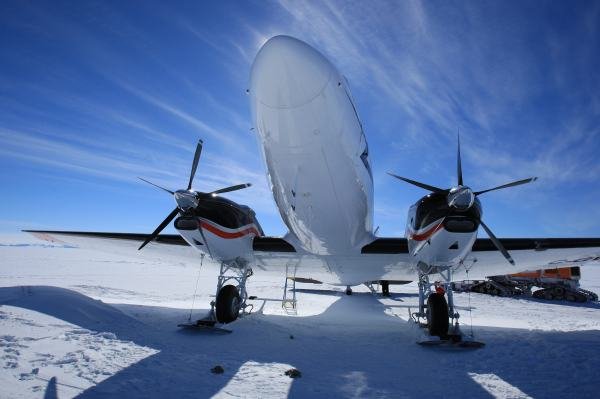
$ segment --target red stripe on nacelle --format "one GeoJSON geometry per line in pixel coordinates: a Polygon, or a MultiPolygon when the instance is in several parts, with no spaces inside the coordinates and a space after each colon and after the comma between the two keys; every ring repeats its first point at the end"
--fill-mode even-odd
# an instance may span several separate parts
{"type": "Polygon", "coordinates": [[[249,227],[243,230],[235,232],[228,232],[221,230],[214,226],[204,221],[200,221],[200,227],[205,229],[218,236],[222,238],[229,239],[237,238],[253,233],[257,236],[261,234],[253,227],[249,227]]]}
{"type": "Polygon", "coordinates": [[[443,227],[443,222],[440,222],[439,224],[424,232],[425,233],[417,234],[411,234],[410,239],[417,241],[423,241],[428,239],[429,238],[443,227]]]}

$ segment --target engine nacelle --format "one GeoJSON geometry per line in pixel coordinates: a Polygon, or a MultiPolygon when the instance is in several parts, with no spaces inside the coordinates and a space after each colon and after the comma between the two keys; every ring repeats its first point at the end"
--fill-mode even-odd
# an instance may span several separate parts
{"type": "Polygon", "coordinates": [[[181,236],[193,247],[212,256],[216,260],[226,262],[240,257],[248,259],[252,253],[252,245],[254,237],[264,235],[261,227],[256,218],[254,210],[244,205],[240,205],[223,197],[214,196],[202,199],[196,208],[190,210],[175,220],[174,225],[181,236]]]}

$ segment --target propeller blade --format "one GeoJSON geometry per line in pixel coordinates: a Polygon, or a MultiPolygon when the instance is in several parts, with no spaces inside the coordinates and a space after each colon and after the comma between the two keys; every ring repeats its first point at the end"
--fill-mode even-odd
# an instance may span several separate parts
{"type": "Polygon", "coordinates": [[[457,134],[458,138],[458,142],[457,161],[457,171],[458,181],[458,185],[461,186],[463,185],[462,166],[461,161],[460,140],[460,136],[459,133],[457,134]]]}
{"type": "Polygon", "coordinates": [[[174,195],[174,192],[158,185],[151,182],[147,180],[140,177],[137,178],[149,184],[167,192],[171,194],[172,195],[174,195]]]}
{"type": "Polygon", "coordinates": [[[496,247],[498,249],[511,265],[515,266],[515,263],[511,256],[498,239],[481,219],[479,219],[480,224],[484,229],[489,237],[496,247]]]}
{"type": "Polygon", "coordinates": [[[214,195],[234,191],[246,188],[251,186],[251,183],[247,183],[245,184],[241,184],[228,187],[217,190],[207,194],[214,195]]]}
{"type": "Polygon", "coordinates": [[[161,231],[176,217],[179,212],[179,208],[175,208],[167,217],[154,231],[144,242],[138,249],[139,251],[151,241],[156,238],[161,231]]]}
{"type": "Polygon", "coordinates": [[[388,174],[396,178],[404,181],[411,184],[429,191],[437,193],[444,193],[448,191],[446,190],[440,189],[440,188],[423,183],[419,182],[406,178],[388,172],[388,174]]]}
{"type": "Polygon", "coordinates": [[[199,140],[195,153],[194,157],[188,185],[187,190],[191,190],[193,181],[195,175],[200,157],[202,151],[202,147],[203,143],[202,140],[199,140]]]}
{"type": "Polygon", "coordinates": [[[538,177],[531,177],[533,178],[529,178],[509,183],[489,189],[481,191],[476,192],[474,193],[476,196],[484,193],[492,191],[520,185],[536,181],[538,177]]]}

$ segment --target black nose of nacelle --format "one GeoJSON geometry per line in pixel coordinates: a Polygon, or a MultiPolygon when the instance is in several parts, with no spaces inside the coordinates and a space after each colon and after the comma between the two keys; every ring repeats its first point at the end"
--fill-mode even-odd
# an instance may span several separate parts
{"type": "Polygon", "coordinates": [[[469,187],[460,186],[450,189],[448,196],[447,195],[448,206],[455,208],[459,210],[467,210],[472,206],[475,201],[475,195],[469,187]]]}

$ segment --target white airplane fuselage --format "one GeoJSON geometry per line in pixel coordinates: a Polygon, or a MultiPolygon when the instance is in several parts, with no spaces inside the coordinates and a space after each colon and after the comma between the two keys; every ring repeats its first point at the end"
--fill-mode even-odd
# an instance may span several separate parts
{"type": "MultiPolygon", "coordinates": [[[[367,142],[345,79],[321,53],[302,41],[286,36],[277,36],[268,40],[258,52],[251,70],[250,87],[252,114],[266,165],[269,182],[280,213],[290,232],[285,238],[298,249],[325,259],[328,268],[343,282],[361,283],[376,275],[400,279],[415,275],[417,270],[399,272],[393,264],[381,259],[376,263],[357,256],[365,245],[373,241],[373,183],[367,142]]],[[[468,255],[476,237],[476,229],[466,232],[449,231],[443,219],[436,219],[425,225],[414,226],[408,221],[406,233],[410,253],[416,266],[420,261],[430,265],[457,264],[468,255]]],[[[409,211],[409,221],[418,208],[416,203],[409,211]]]]}
{"type": "Polygon", "coordinates": [[[306,252],[317,255],[346,255],[360,253],[361,248],[373,239],[373,184],[366,140],[345,79],[323,55],[302,41],[286,36],[276,36],[265,43],[257,55],[252,68],[250,89],[252,114],[258,133],[272,191],[281,215],[290,232],[286,239],[306,252]]]}

